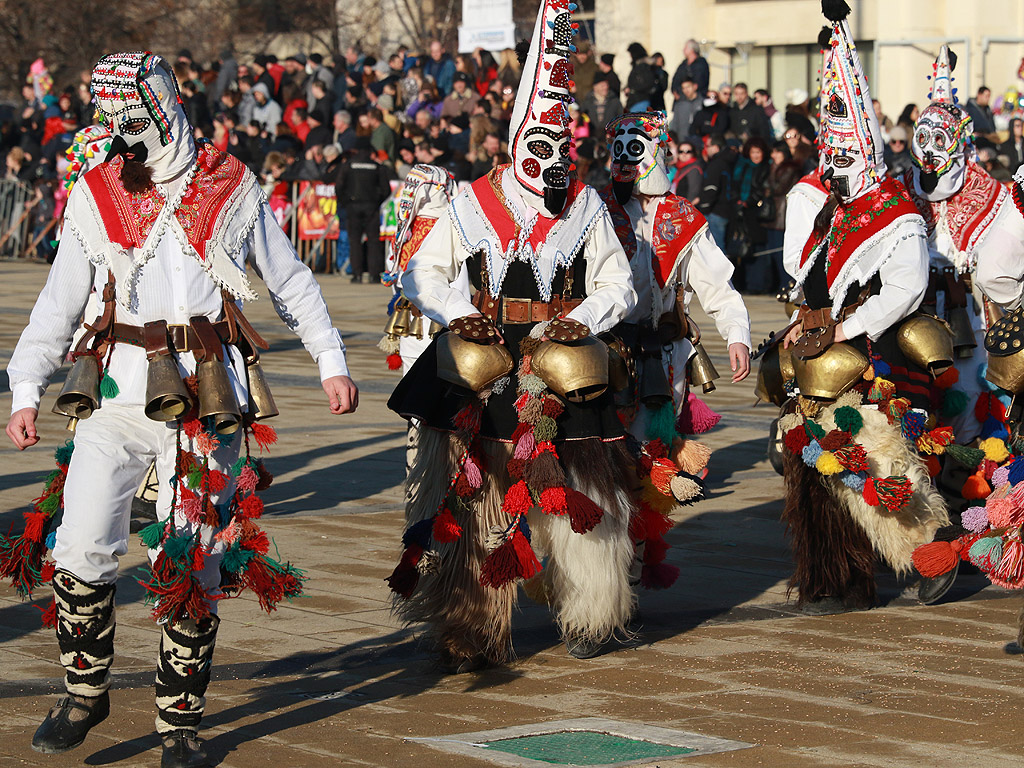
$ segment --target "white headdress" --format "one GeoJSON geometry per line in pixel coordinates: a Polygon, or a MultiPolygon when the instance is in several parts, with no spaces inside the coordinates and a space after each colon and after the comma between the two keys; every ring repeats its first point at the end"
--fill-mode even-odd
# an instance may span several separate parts
{"type": "Polygon", "coordinates": [[[395,273],[400,271],[400,256],[403,246],[410,240],[414,221],[420,216],[437,219],[444,213],[457,190],[454,178],[447,169],[427,164],[417,164],[408,173],[398,194],[396,202],[397,218],[397,228],[389,253],[389,271],[395,273]]]}
{"type": "Polygon", "coordinates": [[[952,72],[956,64],[956,56],[946,45],[942,45],[932,68],[931,104],[922,111],[915,125],[911,145],[911,153],[914,164],[914,178],[917,191],[929,201],[942,201],[961,189],[965,178],[969,146],[973,138],[972,122],[967,114],[958,104],[957,89],[952,86],[952,72]]]}
{"type": "Polygon", "coordinates": [[[567,0],[542,0],[511,117],[510,130],[510,148],[514,177],[522,189],[525,201],[532,207],[553,217],[560,214],[567,199],[571,161],[569,155],[570,141],[568,104],[574,101],[570,91],[572,68],[569,57],[576,49],[572,42],[579,26],[570,17],[577,6],[567,0]]]}
{"type": "Polygon", "coordinates": [[[194,163],[197,154],[191,126],[182,106],[177,82],[170,64],[161,57],[149,52],[131,52],[106,55],[96,64],[92,74],[91,87],[100,121],[110,132],[113,138],[111,151],[123,154],[128,150],[152,170],[153,181],[164,182],[177,177],[194,163]]]}
{"type": "Polygon", "coordinates": [[[820,126],[821,167],[824,180],[841,199],[850,200],[858,197],[877,183],[885,175],[884,145],[879,124],[873,109],[867,82],[847,20],[850,9],[844,0],[822,0],[822,12],[832,23],[832,32],[826,49],[821,81],[820,126]]]}

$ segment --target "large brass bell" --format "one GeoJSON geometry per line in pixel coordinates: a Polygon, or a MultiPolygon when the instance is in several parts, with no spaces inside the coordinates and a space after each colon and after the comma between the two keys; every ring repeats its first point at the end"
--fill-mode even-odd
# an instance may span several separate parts
{"type": "Polygon", "coordinates": [[[197,368],[199,401],[199,419],[210,419],[217,434],[224,435],[234,434],[240,426],[241,414],[224,362],[216,359],[200,362],[197,368]]]}
{"type": "Polygon", "coordinates": [[[638,395],[641,402],[650,407],[657,407],[673,399],[673,390],[666,374],[664,366],[660,357],[645,356],[639,360],[640,368],[640,382],[638,395]]]}
{"type": "Polygon", "coordinates": [[[533,372],[543,380],[552,391],[571,402],[582,403],[594,400],[606,391],[609,383],[609,360],[607,344],[593,336],[589,336],[571,343],[561,343],[549,340],[541,342],[532,356],[531,365],[533,372]]]}
{"type": "Polygon", "coordinates": [[[146,403],[144,410],[147,417],[155,421],[166,422],[173,421],[185,414],[191,408],[192,400],[184,383],[175,359],[171,355],[159,354],[148,361],[146,403]]]}
{"type": "Polygon", "coordinates": [[[100,397],[100,371],[98,358],[90,353],[79,357],[74,363],[68,375],[52,409],[53,413],[66,416],[72,419],[87,419],[99,405],[100,397]]]}
{"type": "Polygon", "coordinates": [[[266,379],[266,377],[258,358],[254,356],[247,359],[246,364],[248,381],[249,405],[249,412],[253,419],[257,421],[277,416],[279,412],[266,379]]]}
{"type": "Polygon", "coordinates": [[[822,353],[812,358],[803,359],[795,355],[791,357],[794,373],[801,395],[808,398],[829,401],[834,400],[854,387],[863,377],[869,366],[869,359],[854,347],[846,343],[837,342],[832,344],[822,353]]]}
{"type": "Polygon", "coordinates": [[[1004,310],[997,304],[985,297],[984,302],[986,328],[989,329],[1002,318],[1005,314],[1004,310]]]}
{"type": "Polygon", "coordinates": [[[954,364],[953,334],[948,324],[937,318],[928,315],[918,314],[904,321],[897,331],[898,346],[905,356],[920,367],[926,369],[935,377],[940,376],[954,364]]]}
{"type": "Polygon", "coordinates": [[[967,307],[962,306],[950,308],[948,315],[948,321],[953,337],[954,354],[958,359],[970,358],[977,345],[977,342],[967,307]]]}
{"type": "Polygon", "coordinates": [[[437,358],[437,376],[442,380],[477,393],[512,371],[515,365],[512,356],[503,344],[482,344],[467,340],[455,333],[444,333],[438,338],[436,350],[437,358]]]}
{"type": "Polygon", "coordinates": [[[792,348],[784,348],[781,342],[775,344],[765,351],[761,357],[755,387],[755,394],[759,400],[772,403],[778,406],[782,405],[788,397],[785,386],[785,382],[796,377],[793,362],[792,348]]]}
{"type": "Polygon", "coordinates": [[[717,388],[713,381],[721,377],[706,351],[701,343],[698,341],[693,344],[695,353],[689,362],[689,379],[692,386],[700,386],[704,394],[709,393],[717,388]]]}

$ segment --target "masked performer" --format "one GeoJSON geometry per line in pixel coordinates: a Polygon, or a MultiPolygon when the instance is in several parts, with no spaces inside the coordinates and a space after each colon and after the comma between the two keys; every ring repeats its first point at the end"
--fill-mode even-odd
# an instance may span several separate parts
{"type": "Polygon", "coordinates": [[[629,620],[635,601],[628,580],[634,552],[629,538],[631,461],[608,388],[608,350],[595,336],[615,326],[636,304],[629,268],[606,209],[595,191],[570,177],[568,114],[573,6],[565,0],[543,0],[511,122],[512,165],[494,170],[457,196],[409,264],[402,281],[406,295],[426,316],[450,328],[424,353],[396,389],[389,406],[404,416],[420,418],[425,428],[409,484],[415,489],[407,509],[404,555],[389,580],[402,619],[429,622],[444,663],[457,672],[507,660],[511,655],[510,621],[518,580],[536,576],[547,559],[533,592],[548,599],[571,655],[594,656],[629,620]],[[464,266],[476,291],[472,304],[451,284],[464,266]]]}
{"type": "Polygon", "coordinates": [[[922,301],[927,283],[927,252],[922,220],[901,183],[885,176],[880,131],[846,17],[850,8],[841,0],[822,0],[823,11],[833,23],[821,42],[826,51],[822,77],[821,179],[831,192],[803,249],[794,277],[805,298],[785,345],[796,342],[792,352],[798,395],[779,424],[785,439],[786,518],[796,569],[789,583],[808,612],[821,613],[869,607],[876,601],[873,548],[899,573],[910,572],[913,547],[930,541],[938,528],[948,522],[945,508],[912,441],[933,450],[950,439],[948,430],[929,430],[929,412],[935,399],[931,376],[953,361],[930,359],[927,341],[938,321],[904,323],[922,301]],[[917,331],[917,344],[897,343],[906,330],[917,331]]]}
{"type": "MultiPolygon", "coordinates": [[[[395,293],[389,305],[389,317],[384,336],[378,346],[388,355],[387,363],[391,370],[401,369],[405,374],[442,328],[437,323],[423,317],[422,313],[402,295],[402,277],[412,256],[416,253],[438,219],[443,216],[456,192],[455,178],[444,168],[419,163],[409,172],[397,196],[396,233],[389,247],[384,283],[394,287],[395,293]]],[[[462,276],[461,281],[469,295],[468,281],[462,276]]]]}
{"type": "Polygon", "coordinates": [[[677,503],[686,504],[700,497],[709,449],[682,436],[707,430],[718,418],[689,389],[690,384],[711,390],[716,373],[700,343],[700,333],[685,311],[694,292],[728,344],[734,383],[743,380],[749,371],[750,340],[749,317],[740,295],[731,284],[732,265],[711,238],[705,218],[685,199],[669,193],[669,182],[664,163],[667,138],[664,112],[624,114],[607,126],[613,182],[601,192],[631,265],[634,288],[639,296],[636,307],[614,333],[633,374],[624,378],[625,387],[618,394],[621,418],[638,442],[640,475],[646,479],[633,530],[637,544],[645,544],[640,582],[649,587],[667,587],[675,577],[675,570],[662,564],[667,549],[662,535],[671,523],[663,515],[677,503]]]}
{"type": "Polygon", "coordinates": [[[80,177],[70,196],[59,253],[8,367],[14,410],[6,432],[21,450],[39,441],[35,420],[43,392],[64,359],[93,286],[102,298],[102,311],[71,351],[75,361],[56,410],[81,419],[74,442],[58,451],[58,469],[27,519],[25,534],[0,544],[0,567],[25,593],[52,574],[56,631],[68,694],[52,709],[32,739],[35,750],[59,753],[81,744],[90,728],[107,717],[115,619],[114,598],[119,556],[127,552],[131,501],[152,461],[159,477],[158,521],[141,532],[150,551],[152,576],[146,587],[162,632],[156,682],[157,728],[163,737],[163,767],[207,764],[196,734],[203,711],[218,623],[216,602],[229,593],[250,588],[266,609],[301,591],[301,572],[267,557],[268,539],[256,524],[263,505],[255,493],[271,479],[250,451],[275,440],[272,429],[254,420],[277,413],[256,360],[265,343],[240,313],[241,300],[256,299],[244,272],[248,260],[266,283],[279,313],[317,362],[333,413],[354,410],[358,393],[348,374],[343,345],[311,272],[299,262],[251,174],[240,162],[205,143],[195,144],[169,63],[150,52],[106,55],[91,76],[96,108],[113,137],[107,160],[80,177]],[[42,565],[46,546],[52,546],[53,563],[42,565]]]}

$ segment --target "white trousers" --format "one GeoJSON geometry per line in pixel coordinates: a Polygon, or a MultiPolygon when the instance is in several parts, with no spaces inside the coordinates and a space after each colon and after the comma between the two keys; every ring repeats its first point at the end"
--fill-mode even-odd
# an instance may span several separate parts
{"type": "MultiPolygon", "coordinates": [[[[112,584],[117,578],[119,557],[128,551],[132,499],[151,465],[155,462],[159,490],[156,506],[158,520],[165,520],[172,509],[173,488],[169,481],[175,471],[177,431],[175,422],[166,424],[148,419],[141,406],[122,406],[106,403],[88,419],[79,422],[65,486],[63,519],[57,529],[53,555],[58,569],[69,571],[83,581],[93,584],[112,584]]],[[[175,514],[175,524],[178,534],[200,532],[201,541],[207,548],[205,568],[195,576],[204,588],[215,593],[220,583],[220,564],[225,546],[212,540],[214,529],[208,526],[192,524],[178,510],[175,514]]],[[[210,467],[229,474],[228,487],[211,497],[214,504],[225,502],[234,492],[234,481],[228,470],[238,457],[242,443],[241,430],[233,436],[218,438],[220,444],[210,457],[210,467]]],[[[197,453],[182,432],[182,447],[197,453]]],[[[156,559],[157,550],[149,550],[150,560],[156,559]]]]}

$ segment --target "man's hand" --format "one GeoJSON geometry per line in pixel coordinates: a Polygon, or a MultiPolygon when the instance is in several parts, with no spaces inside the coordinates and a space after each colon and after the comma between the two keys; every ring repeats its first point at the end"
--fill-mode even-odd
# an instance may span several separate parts
{"type": "MultiPolygon", "coordinates": [[[[330,411],[334,414],[352,413],[357,409],[359,394],[357,386],[349,376],[334,376],[322,381],[322,386],[329,399],[330,411]]],[[[10,435],[10,425],[7,431],[10,435]]]]}
{"type": "Polygon", "coordinates": [[[24,408],[12,414],[6,428],[7,435],[19,450],[23,450],[34,445],[40,441],[36,429],[35,422],[39,411],[34,408],[24,408]]]}
{"type": "Polygon", "coordinates": [[[732,382],[737,383],[746,378],[750,371],[750,351],[745,344],[738,342],[729,345],[729,351],[731,370],[733,371],[732,382]]]}
{"type": "Polygon", "coordinates": [[[842,321],[835,326],[834,341],[836,343],[848,341],[848,338],[845,334],[842,321]]]}
{"type": "Polygon", "coordinates": [[[803,334],[802,328],[800,323],[796,323],[789,331],[786,335],[783,341],[783,349],[787,348],[796,343],[803,334]]]}

